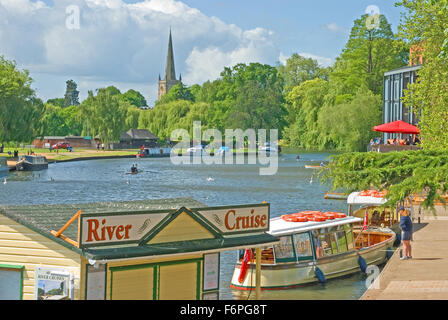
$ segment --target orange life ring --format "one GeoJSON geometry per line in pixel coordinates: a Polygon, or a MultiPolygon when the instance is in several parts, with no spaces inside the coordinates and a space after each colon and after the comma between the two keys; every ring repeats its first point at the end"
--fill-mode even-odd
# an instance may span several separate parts
{"type": "Polygon", "coordinates": [[[326,217],[322,215],[316,215],[309,220],[317,222],[322,222],[327,220],[327,217],[326,217]]]}
{"type": "Polygon", "coordinates": [[[286,215],[282,215],[281,217],[284,221],[291,222],[307,222],[308,220],[308,218],[303,216],[298,216],[294,214],[288,214],[286,215]]]}
{"type": "Polygon", "coordinates": [[[326,212],[322,214],[325,216],[330,220],[334,220],[336,217],[336,215],[332,212],[326,212]]]}

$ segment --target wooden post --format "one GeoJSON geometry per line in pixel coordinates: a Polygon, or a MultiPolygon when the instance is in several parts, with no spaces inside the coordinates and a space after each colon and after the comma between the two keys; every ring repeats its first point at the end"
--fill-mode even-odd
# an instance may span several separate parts
{"type": "Polygon", "coordinates": [[[256,299],[259,300],[260,300],[261,296],[261,249],[262,248],[258,247],[256,249],[256,299]]]}

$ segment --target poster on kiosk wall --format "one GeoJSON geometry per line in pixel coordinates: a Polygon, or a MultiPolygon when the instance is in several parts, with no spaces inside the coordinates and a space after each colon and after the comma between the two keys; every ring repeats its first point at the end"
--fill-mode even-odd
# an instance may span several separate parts
{"type": "Polygon", "coordinates": [[[35,267],[35,300],[69,300],[73,299],[72,294],[70,281],[71,277],[71,273],[67,270],[63,269],[43,267],[35,267]]]}

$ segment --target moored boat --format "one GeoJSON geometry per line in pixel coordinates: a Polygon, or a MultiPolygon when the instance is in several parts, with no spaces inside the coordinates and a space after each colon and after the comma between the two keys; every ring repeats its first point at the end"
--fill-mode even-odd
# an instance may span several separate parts
{"type": "Polygon", "coordinates": [[[5,158],[1,157],[0,157],[0,177],[4,177],[8,175],[9,173],[9,168],[7,164],[7,160],[5,158]]]}
{"type": "Polygon", "coordinates": [[[48,168],[48,162],[46,158],[47,157],[35,155],[24,155],[19,158],[19,160],[16,165],[16,169],[19,171],[36,171],[46,169],[48,168]]]}
{"type": "Polygon", "coordinates": [[[321,169],[324,167],[320,166],[306,165],[305,164],[305,168],[308,169],[321,169]]]}
{"type": "MultiPolygon", "coordinates": [[[[353,224],[358,223],[363,219],[339,213],[322,213],[315,211],[309,211],[275,218],[270,220],[270,229],[269,234],[280,238],[280,243],[270,247],[265,247],[261,252],[261,290],[287,289],[324,281],[365,270],[368,265],[380,265],[386,261],[395,240],[395,233],[389,229],[368,229],[364,231],[354,229],[353,224]]],[[[255,260],[254,253],[246,251],[243,257],[241,250],[230,285],[231,288],[243,290],[255,290],[255,260]]]]}
{"type": "MultiPolygon", "coordinates": [[[[364,219],[367,213],[367,225],[373,227],[387,227],[399,234],[401,231],[399,227],[399,221],[400,219],[397,208],[390,207],[385,205],[387,201],[387,191],[364,190],[363,191],[351,193],[347,198],[348,210],[348,215],[364,219]]],[[[361,226],[359,223],[357,227],[361,226]]]]}

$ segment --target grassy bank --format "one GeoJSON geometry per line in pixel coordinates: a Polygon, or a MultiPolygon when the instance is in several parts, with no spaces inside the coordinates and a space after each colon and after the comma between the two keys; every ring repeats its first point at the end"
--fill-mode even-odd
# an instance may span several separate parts
{"type": "MultiPolygon", "coordinates": [[[[66,150],[59,150],[57,153],[55,150],[51,152],[47,149],[31,149],[35,153],[33,154],[45,156],[48,160],[59,161],[66,161],[83,158],[97,158],[108,157],[131,156],[135,156],[138,150],[111,150],[99,151],[95,149],[75,149],[74,153],[66,150]]],[[[0,154],[3,157],[10,158],[9,151],[13,154],[14,150],[19,150],[19,155],[26,155],[30,152],[30,148],[5,148],[4,153],[0,154]]]]}

